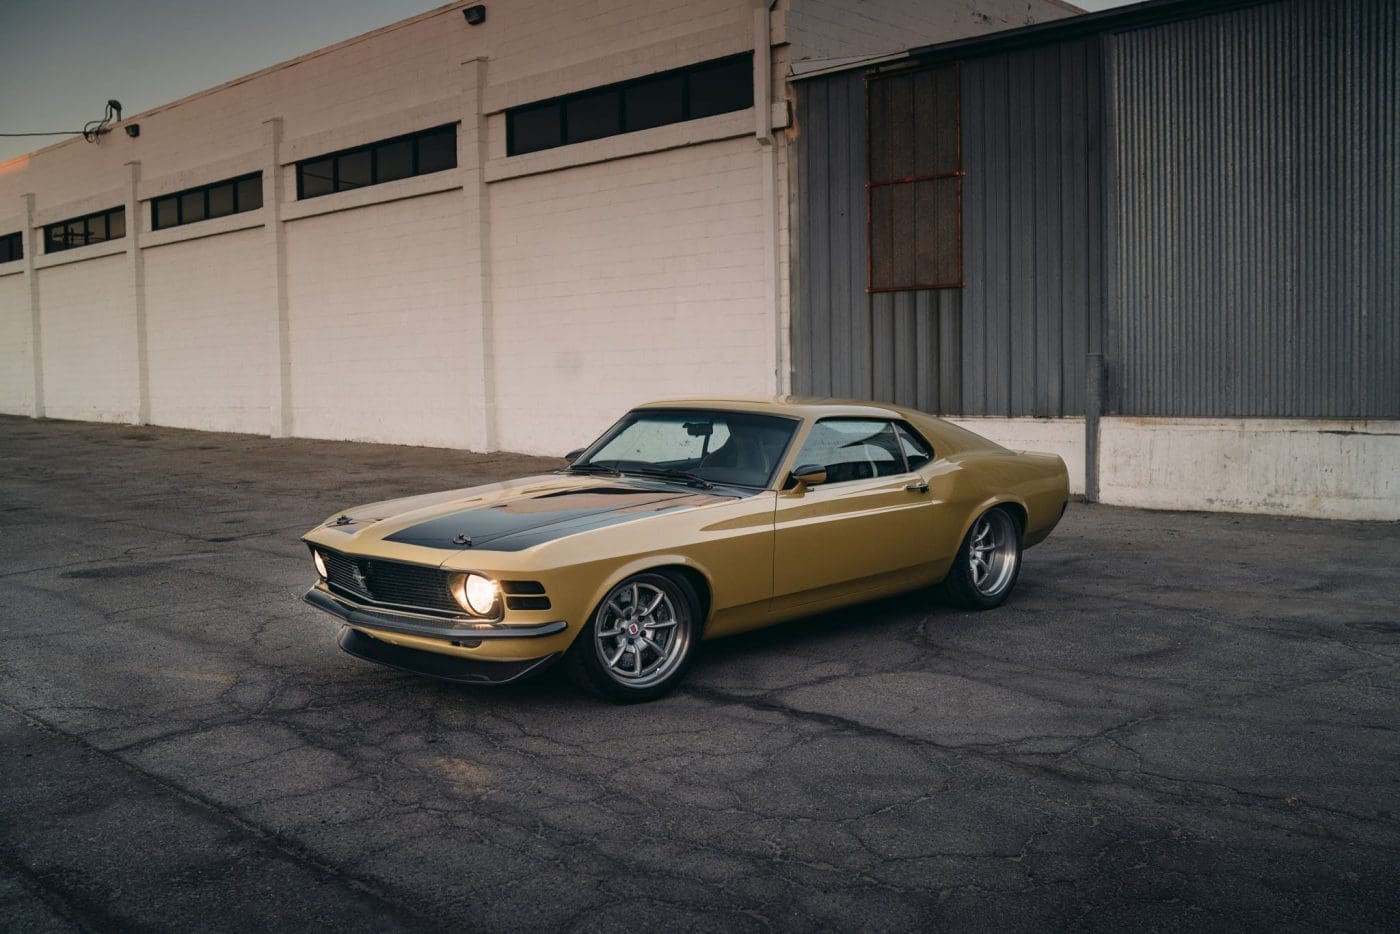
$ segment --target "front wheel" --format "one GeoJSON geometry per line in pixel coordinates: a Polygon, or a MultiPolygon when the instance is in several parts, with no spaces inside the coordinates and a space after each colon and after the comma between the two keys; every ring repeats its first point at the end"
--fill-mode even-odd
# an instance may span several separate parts
{"type": "Polygon", "coordinates": [[[682,577],[648,571],[625,579],[604,597],[569,651],[568,670],[576,683],[614,702],[629,703],[653,700],[666,694],[681,680],[690,664],[699,634],[698,601],[691,586],[682,577]]]}
{"type": "Polygon", "coordinates": [[[991,609],[1002,604],[1012,591],[1018,577],[1022,554],[1022,529],[1016,517],[1006,507],[994,507],[979,516],[967,533],[943,586],[946,594],[952,602],[966,609],[977,610],[991,609]]]}

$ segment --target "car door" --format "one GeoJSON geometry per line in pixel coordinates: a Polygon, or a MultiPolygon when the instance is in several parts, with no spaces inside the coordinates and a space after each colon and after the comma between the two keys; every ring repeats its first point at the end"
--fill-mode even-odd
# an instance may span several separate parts
{"type": "Polygon", "coordinates": [[[928,488],[920,474],[911,471],[903,440],[890,421],[855,418],[821,419],[810,431],[793,466],[818,465],[827,469],[828,481],[802,491],[786,490],[779,494],[775,511],[774,610],[817,602],[880,587],[880,579],[927,562],[934,544],[928,488]]]}

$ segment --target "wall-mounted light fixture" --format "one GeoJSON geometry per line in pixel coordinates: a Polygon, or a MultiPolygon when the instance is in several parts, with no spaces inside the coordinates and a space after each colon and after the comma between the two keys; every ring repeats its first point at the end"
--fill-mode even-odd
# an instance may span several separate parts
{"type": "Polygon", "coordinates": [[[137,138],[140,134],[140,125],[136,123],[125,125],[124,130],[125,134],[130,138],[137,138]]]}
{"type": "Polygon", "coordinates": [[[486,18],[486,7],[482,4],[477,4],[463,9],[464,18],[469,25],[474,26],[482,24],[486,18]]]}

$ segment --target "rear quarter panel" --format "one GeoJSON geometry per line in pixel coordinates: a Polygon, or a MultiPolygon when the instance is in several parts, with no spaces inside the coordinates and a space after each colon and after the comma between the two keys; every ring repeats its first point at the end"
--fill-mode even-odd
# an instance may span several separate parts
{"type": "Polygon", "coordinates": [[[996,449],[971,451],[949,458],[957,464],[962,488],[960,498],[969,505],[959,539],[982,512],[998,504],[1013,504],[1021,509],[1024,519],[1024,545],[1029,548],[1043,541],[1059,522],[1069,498],[1068,474],[1064,462],[1057,455],[996,449]]]}

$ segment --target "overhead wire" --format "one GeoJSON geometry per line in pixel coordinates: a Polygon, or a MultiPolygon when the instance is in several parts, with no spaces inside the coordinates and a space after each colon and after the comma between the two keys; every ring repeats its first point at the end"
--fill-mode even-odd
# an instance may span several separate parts
{"type": "Polygon", "coordinates": [[[95,143],[103,133],[110,132],[110,124],[115,121],[120,121],[122,114],[121,104],[115,100],[108,100],[102,118],[87,122],[81,130],[9,132],[0,132],[0,137],[8,138],[71,135],[81,135],[89,142],[95,143]]]}

